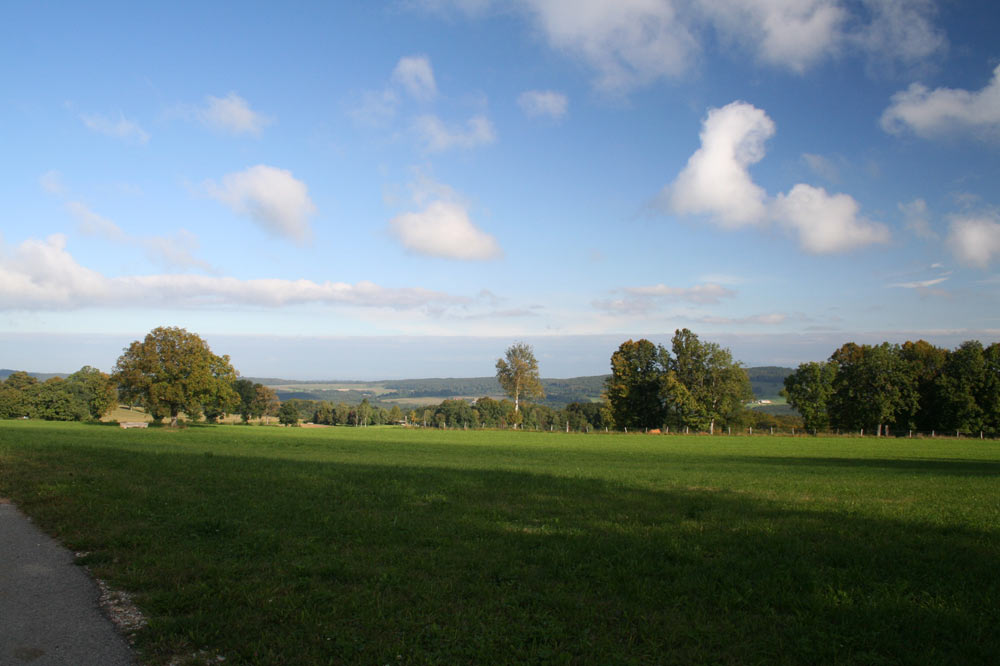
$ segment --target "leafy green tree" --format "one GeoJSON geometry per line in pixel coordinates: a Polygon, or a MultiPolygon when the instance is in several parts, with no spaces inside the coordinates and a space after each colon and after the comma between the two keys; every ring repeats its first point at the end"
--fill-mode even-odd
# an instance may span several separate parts
{"type": "Polygon", "coordinates": [[[715,424],[720,421],[738,419],[746,402],[752,399],[749,377],[742,365],[734,361],[729,350],[721,347],[716,343],[700,341],[696,335],[687,329],[676,330],[672,342],[673,358],[669,365],[678,384],[684,387],[686,394],[675,387],[668,392],[674,395],[682,413],[686,413],[700,427],[708,426],[710,434],[714,434],[715,424]]]}
{"type": "Polygon", "coordinates": [[[834,390],[830,400],[830,414],[833,425],[849,429],[874,428],[880,437],[884,426],[895,423],[900,415],[913,412],[916,408],[918,396],[911,366],[904,361],[898,346],[885,342],[879,345],[857,345],[853,343],[846,343],[831,356],[830,361],[835,364],[837,369],[834,381],[834,390]]]}
{"type": "Polygon", "coordinates": [[[828,408],[833,391],[837,367],[834,363],[826,362],[819,363],[810,362],[801,364],[795,371],[784,379],[784,388],[781,392],[788,402],[802,417],[804,426],[807,430],[816,431],[826,430],[830,424],[830,418],[828,408]]]}
{"type": "Polygon", "coordinates": [[[616,426],[624,428],[658,428],[666,422],[667,414],[661,394],[665,378],[670,371],[670,353],[660,345],[656,345],[645,339],[624,341],[611,356],[611,376],[605,381],[604,389],[616,426]]]}
{"type": "Polygon", "coordinates": [[[68,377],[67,380],[79,394],[86,405],[91,418],[98,420],[113,410],[117,403],[117,391],[111,377],[105,373],[90,366],[85,366],[68,377]]]}
{"type": "Polygon", "coordinates": [[[392,424],[398,424],[404,420],[403,414],[398,404],[394,404],[389,412],[387,417],[387,421],[392,424]]]}
{"type": "Polygon", "coordinates": [[[6,380],[0,384],[0,417],[4,419],[30,417],[34,410],[30,388],[38,384],[38,379],[22,371],[17,371],[8,376],[6,380]]]}
{"type": "Polygon", "coordinates": [[[256,394],[256,389],[260,385],[246,378],[238,378],[233,384],[233,388],[238,397],[240,402],[238,408],[239,412],[244,423],[249,423],[249,421],[255,418],[259,418],[261,414],[256,412],[256,406],[255,402],[256,394]]]}
{"type": "Polygon", "coordinates": [[[31,416],[45,420],[62,421],[81,421],[89,418],[89,412],[87,406],[79,392],[75,391],[70,383],[58,377],[54,377],[43,383],[31,385],[24,391],[28,394],[32,409],[31,416]]]}
{"type": "Polygon", "coordinates": [[[945,417],[942,401],[938,395],[939,381],[945,366],[948,354],[948,350],[932,345],[922,339],[915,342],[907,341],[899,349],[900,356],[907,365],[917,394],[917,400],[908,404],[910,408],[904,408],[897,417],[895,425],[920,431],[939,430],[945,417]]]}
{"type": "Polygon", "coordinates": [[[265,425],[269,424],[269,418],[277,416],[281,405],[281,402],[274,390],[260,384],[255,384],[254,398],[251,404],[253,412],[258,418],[263,417],[265,421],[265,425]]]}
{"type": "Polygon", "coordinates": [[[531,346],[523,343],[517,343],[507,349],[504,358],[497,359],[496,368],[496,377],[506,394],[514,400],[514,411],[519,412],[520,396],[540,398],[544,398],[544,391],[539,376],[538,364],[531,346]]]}
{"type": "Polygon", "coordinates": [[[124,397],[139,400],[155,418],[160,419],[170,415],[172,425],[176,425],[178,414],[183,411],[190,415],[200,413],[205,403],[222,408],[232,408],[238,405],[239,397],[233,389],[236,376],[227,356],[216,356],[199,336],[177,327],[159,327],[150,332],[143,341],[134,341],[118,359],[112,377],[124,397]]]}
{"type": "Polygon", "coordinates": [[[278,420],[282,425],[291,426],[297,426],[299,422],[299,411],[293,403],[289,401],[282,404],[278,411],[278,420]]]}
{"type": "Polygon", "coordinates": [[[940,428],[965,432],[976,432],[989,429],[986,425],[988,417],[983,407],[990,401],[985,399],[984,388],[987,382],[987,358],[982,344],[977,341],[966,341],[948,354],[943,371],[938,383],[939,396],[942,401],[944,416],[940,428]]]}

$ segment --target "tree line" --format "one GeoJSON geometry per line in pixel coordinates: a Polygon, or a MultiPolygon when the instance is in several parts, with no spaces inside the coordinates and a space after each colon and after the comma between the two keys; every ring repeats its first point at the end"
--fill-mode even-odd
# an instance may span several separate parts
{"type": "Polygon", "coordinates": [[[805,427],[814,432],[834,429],[872,432],[877,435],[914,431],[928,433],[955,433],[1000,435],[1000,342],[985,347],[976,340],[967,341],[952,350],[937,347],[923,340],[898,344],[858,345],[852,342],[844,344],[825,361],[801,364],[785,381],[784,393],[789,403],[802,415],[805,427]]]}

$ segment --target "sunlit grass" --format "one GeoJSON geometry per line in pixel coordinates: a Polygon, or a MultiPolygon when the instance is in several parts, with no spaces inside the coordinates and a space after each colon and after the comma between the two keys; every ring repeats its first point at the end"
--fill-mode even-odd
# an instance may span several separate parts
{"type": "Polygon", "coordinates": [[[335,428],[313,430],[228,426],[123,431],[110,426],[0,422],[0,495],[6,495],[71,548],[90,552],[87,562],[98,575],[135,594],[150,623],[137,638],[146,659],[155,664],[203,649],[232,663],[593,663],[992,663],[1000,650],[1000,445],[990,441],[644,436],[335,428]]]}

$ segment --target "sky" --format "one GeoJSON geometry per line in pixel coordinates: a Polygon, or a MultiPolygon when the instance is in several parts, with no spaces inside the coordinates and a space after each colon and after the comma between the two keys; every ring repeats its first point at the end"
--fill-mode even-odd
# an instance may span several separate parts
{"type": "Polygon", "coordinates": [[[88,364],[109,372],[122,349],[157,326],[178,326],[199,334],[244,375],[312,379],[374,379],[492,375],[496,359],[515,341],[533,344],[544,377],[608,373],[610,354],[626,339],[644,337],[666,345],[677,328],[726,347],[745,365],[794,365],[826,358],[841,344],[924,339],[950,349],[965,340],[1000,341],[1000,4],[986,0],[408,0],[381,2],[203,3],[55,2],[5,2],[0,38],[0,367],[62,373],[88,364]]]}

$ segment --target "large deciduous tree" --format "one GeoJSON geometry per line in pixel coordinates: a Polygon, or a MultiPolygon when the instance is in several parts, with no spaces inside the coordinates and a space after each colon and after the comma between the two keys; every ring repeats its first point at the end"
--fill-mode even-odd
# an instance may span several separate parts
{"type": "Polygon", "coordinates": [[[526,398],[534,397],[539,398],[544,397],[544,391],[540,381],[538,364],[530,345],[518,342],[507,349],[504,358],[497,359],[496,368],[496,377],[506,394],[513,399],[515,413],[519,412],[519,403],[522,396],[526,398]]]}
{"type": "Polygon", "coordinates": [[[615,425],[624,428],[660,428],[665,422],[667,414],[662,396],[665,378],[669,371],[669,354],[666,349],[645,339],[634,341],[630,339],[622,344],[611,356],[611,374],[605,382],[605,393],[615,425]]]}
{"type": "Polygon", "coordinates": [[[898,346],[885,342],[879,345],[858,345],[849,342],[834,352],[830,359],[837,367],[833,394],[831,398],[831,414],[835,425],[846,428],[876,428],[877,435],[882,435],[883,426],[896,422],[901,415],[910,414],[916,411],[918,397],[913,366],[905,361],[898,346]]]}
{"type": "Polygon", "coordinates": [[[86,405],[89,413],[93,419],[98,420],[112,411],[117,403],[117,393],[114,383],[109,375],[91,366],[85,366],[69,376],[67,380],[86,405]]]}
{"type": "Polygon", "coordinates": [[[837,366],[829,362],[810,362],[801,364],[795,371],[784,379],[784,388],[782,392],[791,406],[802,416],[805,428],[814,432],[827,429],[830,424],[829,404],[833,392],[837,366]]]}
{"type": "Polygon", "coordinates": [[[124,397],[140,401],[154,418],[159,419],[170,416],[172,425],[176,425],[178,414],[182,411],[190,415],[200,414],[206,403],[221,412],[236,408],[240,401],[232,386],[237,377],[228,356],[218,356],[212,353],[206,342],[197,335],[176,327],[159,327],[150,332],[143,341],[134,341],[118,359],[112,376],[124,397]]]}
{"type": "Polygon", "coordinates": [[[708,427],[710,434],[714,434],[714,426],[718,421],[735,417],[743,408],[744,404],[753,397],[748,375],[741,364],[733,360],[730,351],[714,343],[700,341],[696,335],[687,329],[676,330],[672,342],[673,358],[670,365],[677,383],[685,388],[687,395],[683,402],[694,407],[695,413],[691,415],[699,422],[694,424],[700,427],[708,427]]]}

